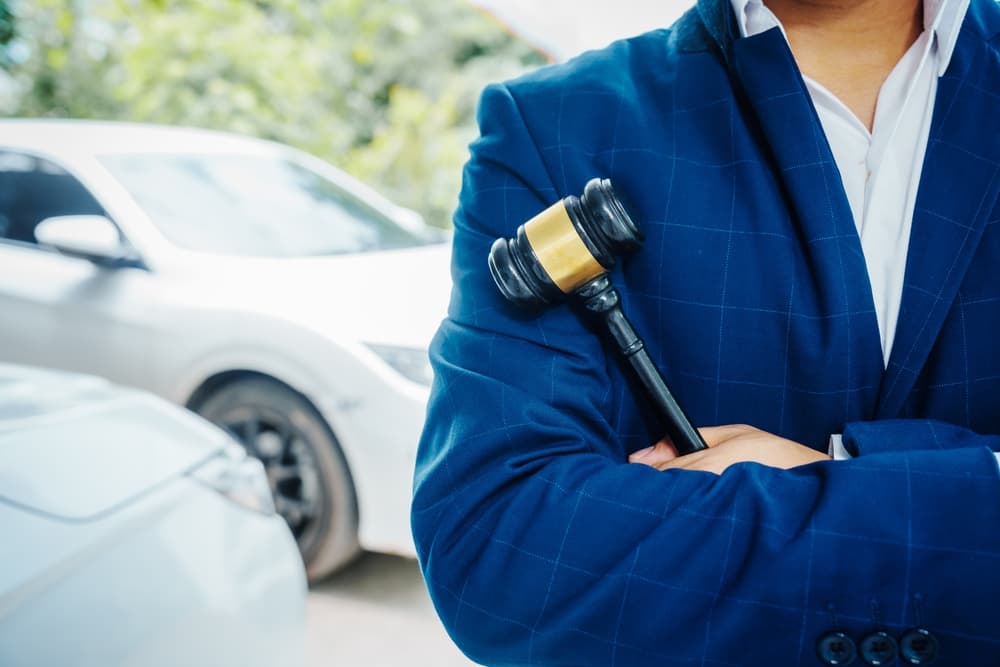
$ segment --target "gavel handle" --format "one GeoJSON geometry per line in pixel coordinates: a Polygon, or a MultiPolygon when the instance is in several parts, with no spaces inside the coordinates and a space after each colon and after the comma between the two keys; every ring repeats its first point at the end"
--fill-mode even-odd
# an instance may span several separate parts
{"type": "Polygon", "coordinates": [[[635,331],[621,308],[619,294],[605,274],[578,289],[576,293],[587,310],[599,316],[616,344],[619,352],[629,363],[640,380],[655,408],[668,436],[681,456],[705,449],[707,445],[673,396],[649,355],[644,343],[635,331]]]}

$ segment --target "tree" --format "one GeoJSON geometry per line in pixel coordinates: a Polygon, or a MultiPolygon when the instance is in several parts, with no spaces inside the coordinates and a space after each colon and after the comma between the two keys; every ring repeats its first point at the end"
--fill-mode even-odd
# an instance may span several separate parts
{"type": "Polygon", "coordinates": [[[543,59],[461,0],[311,0],[170,0],[34,0],[14,5],[19,34],[28,56],[22,63],[4,65],[22,83],[17,115],[114,119],[188,125],[234,131],[288,143],[324,158],[365,180],[401,204],[420,210],[434,225],[446,226],[455,202],[466,144],[475,134],[473,115],[478,92],[486,82],[510,76],[543,59]]]}

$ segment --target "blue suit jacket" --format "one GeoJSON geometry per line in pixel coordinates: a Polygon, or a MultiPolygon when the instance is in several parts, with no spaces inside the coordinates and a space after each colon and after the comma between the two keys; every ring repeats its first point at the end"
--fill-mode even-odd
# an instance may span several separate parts
{"type": "Polygon", "coordinates": [[[949,68],[941,80],[914,218],[898,330],[886,371],[860,242],[831,152],[786,42],[776,30],[740,40],[728,0],[703,1],[670,30],[651,32],[485,91],[480,108],[481,137],[472,146],[455,223],[452,304],[431,351],[436,377],[416,472],[412,520],[419,556],[436,608],[456,643],[475,660],[494,665],[817,665],[816,638],[836,628],[857,640],[876,627],[894,635],[921,624],[940,639],[940,665],[1000,665],[1000,479],[992,450],[1000,447],[1000,11],[995,0],[973,0],[949,68]],[[643,248],[613,274],[629,314],[675,393],[697,425],[748,423],[823,450],[830,434],[841,432],[858,457],[785,471],[743,463],[720,475],[626,465],[626,455],[659,439],[638,391],[607,347],[568,305],[529,318],[506,304],[493,285],[485,262],[492,241],[599,175],[626,193],[647,237],[643,248]]]}

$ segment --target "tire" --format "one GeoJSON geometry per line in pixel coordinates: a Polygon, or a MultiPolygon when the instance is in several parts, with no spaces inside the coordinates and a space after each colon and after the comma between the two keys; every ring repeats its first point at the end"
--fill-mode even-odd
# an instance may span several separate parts
{"type": "Polygon", "coordinates": [[[311,583],[319,580],[351,562],[360,552],[357,536],[358,520],[357,502],[349,469],[335,436],[323,418],[306,398],[286,385],[270,378],[253,376],[233,380],[212,391],[193,408],[196,412],[232,433],[265,466],[277,510],[285,519],[297,541],[311,583]]]}

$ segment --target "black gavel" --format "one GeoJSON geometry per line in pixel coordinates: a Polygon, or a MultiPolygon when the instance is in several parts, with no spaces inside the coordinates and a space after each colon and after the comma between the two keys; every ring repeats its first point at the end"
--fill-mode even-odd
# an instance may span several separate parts
{"type": "Polygon", "coordinates": [[[520,307],[536,310],[572,297],[588,311],[598,316],[622,356],[634,370],[653,405],[670,441],[681,455],[708,448],[706,444],[672,395],[645,347],[621,308],[619,295],[607,274],[615,266],[615,257],[638,249],[643,239],[641,232],[607,179],[593,179],[586,184],[582,197],[568,196],[518,227],[514,239],[499,238],[493,243],[489,256],[489,267],[498,288],[507,300],[520,307]]]}

